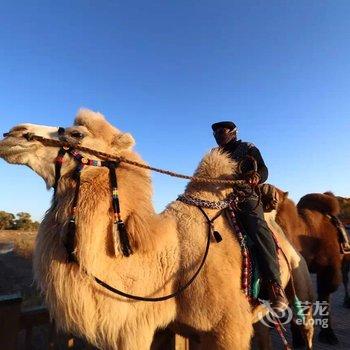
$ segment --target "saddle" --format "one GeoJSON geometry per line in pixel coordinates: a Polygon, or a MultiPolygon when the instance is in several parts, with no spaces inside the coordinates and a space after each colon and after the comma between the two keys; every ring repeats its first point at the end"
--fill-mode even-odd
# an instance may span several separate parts
{"type": "MultiPolygon", "coordinates": [[[[265,280],[259,265],[257,258],[257,248],[247,233],[243,228],[236,215],[236,208],[229,206],[225,212],[229,222],[234,231],[239,244],[241,248],[242,260],[242,289],[252,304],[255,304],[259,298],[268,299],[268,291],[271,286],[269,280],[265,280]]],[[[271,231],[273,240],[276,247],[277,259],[282,250],[273,231],[271,231]]]]}

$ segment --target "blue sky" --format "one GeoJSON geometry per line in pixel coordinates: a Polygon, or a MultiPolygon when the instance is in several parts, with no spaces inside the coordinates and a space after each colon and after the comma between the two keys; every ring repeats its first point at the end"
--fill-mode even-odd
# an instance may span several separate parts
{"type": "MultiPolygon", "coordinates": [[[[120,1],[63,0],[57,1],[0,1],[0,107],[1,133],[22,121],[50,125],[70,125],[79,107],[83,106],[100,111],[117,127],[133,134],[137,142],[137,150],[151,165],[191,174],[206,151],[215,145],[210,128],[211,123],[221,120],[234,120],[239,127],[239,137],[257,144],[270,170],[269,181],[290,192],[295,201],[305,193],[332,190],[341,196],[350,196],[350,145],[350,2],[346,0],[314,1],[182,1],[120,1]]],[[[39,220],[48,206],[50,195],[41,179],[24,167],[12,166],[0,161],[0,209],[12,212],[27,211],[39,220]]],[[[159,211],[183,190],[185,181],[154,175],[155,205],[159,211]]]]}

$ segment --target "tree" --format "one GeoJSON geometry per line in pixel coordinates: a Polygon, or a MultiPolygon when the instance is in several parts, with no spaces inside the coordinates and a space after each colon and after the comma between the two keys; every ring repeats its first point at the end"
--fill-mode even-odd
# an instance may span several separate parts
{"type": "Polygon", "coordinates": [[[17,214],[17,218],[15,221],[15,228],[18,230],[22,230],[27,231],[35,229],[35,223],[32,221],[31,216],[29,213],[23,212],[21,212],[17,214]]]}
{"type": "Polygon", "coordinates": [[[14,214],[5,212],[6,211],[0,211],[0,230],[16,230],[31,231],[35,231],[39,228],[40,223],[36,221],[32,221],[31,215],[28,213],[24,212],[20,212],[15,216],[14,214]]]}
{"type": "Polygon", "coordinates": [[[15,215],[11,213],[8,213],[4,211],[0,211],[0,230],[13,229],[15,225],[15,215]]]}

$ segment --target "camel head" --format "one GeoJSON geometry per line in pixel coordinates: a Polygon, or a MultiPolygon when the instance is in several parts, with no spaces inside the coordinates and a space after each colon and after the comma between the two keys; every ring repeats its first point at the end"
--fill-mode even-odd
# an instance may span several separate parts
{"type": "Polygon", "coordinates": [[[281,206],[287,199],[289,199],[288,197],[289,193],[288,191],[286,192],[276,187],[275,188],[277,192],[277,198],[278,204],[277,202],[277,207],[281,206]]]}
{"type": "Polygon", "coordinates": [[[290,210],[290,208],[294,208],[295,206],[294,202],[288,197],[289,193],[288,191],[286,192],[282,190],[277,187],[275,187],[277,194],[276,198],[277,196],[276,214],[279,215],[284,212],[290,210]]]}
{"type": "Polygon", "coordinates": [[[293,201],[288,197],[289,193],[288,191],[284,191],[278,188],[279,187],[274,187],[276,191],[276,205],[275,207],[276,211],[276,215],[279,216],[283,215],[283,213],[288,212],[292,208],[296,207],[293,201]]]}
{"type": "MultiPolygon", "coordinates": [[[[32,134],[50,139],[59,140],[95,149],[99,151],[112,153],[116,155],[126,150],[130,150],[135,142],[132,136],[128,133],[123,133],[109,124],[101,114],[85,109],[81,109],[78,113],[73,126],[66,128],[62,128],[31,124],[21,124],[14,127],[8,132],[4,134],[4,139],[0,141],[0,157],[12,164],[26,165],[32,169],[44,179],[48,188],[54,186],[55,172],[55,161],[60,147],[49,146],[39,141],[26,138],[26,134],[32,134]]],[[[67,159],[62,174],[69,172],[74,168],[74,161],[67,159]]]]}
{"type": "Polygon", "coordinates": [[[58,128],[55,127],[31,124],[20,124],[10,129],[8,133],[4,133],[4,138],[0,142],[0,157],[9,163],[14,164],[26,165],[39,174],[45,181],[48,187],[52,186],[54,179],[54,162],[57,155],[57,149],[54,147],[46,147],[39,141],[27,139],[26,135],[30,133],[47,138],[58,140],[58,128]]]}

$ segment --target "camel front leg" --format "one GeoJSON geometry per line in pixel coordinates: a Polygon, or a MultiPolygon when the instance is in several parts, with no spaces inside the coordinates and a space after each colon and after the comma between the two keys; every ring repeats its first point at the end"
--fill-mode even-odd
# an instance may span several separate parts
{"type": "Polygon", "coordinates": [[[247,350],[250,349],[253,334],[253,330],[252,319],[247,320],[247,317],[238,312],[237,313],[233,312],[232,314],[226,315],[226,317],[222,319],[215,331],[215,335],[216,341],[215,346],[210,349],[222,350],[233,349],[247,350]]]}
{"type": "Polygon", "coordinates": [[[322,313],[320,320],[321,320],[321,330],[318,337],[320,342],[332,345],[336,345],[340,343],[334,331],[332,326],[331,313],[330,299],[330,295],[329,294],[327,295],[319,295],[319,302],[324,305],[322,313]]]}
{"type": "Polygon", "coordinates": [[[298,348],[305,348],[308,350],[312,349],[313,347],[314,326],[313,309],[311,305],[306,308],[303,308],[304,314],[304,320],[296,319],[291,320],[291,328],[293,343],[293,348],[297,349],[298,348]]]}
{"type": "MultiPolygon", "coordinates": [[[[154,335],[154,329],[140,328],[135,329],[130,329],[123,334],[118,343],[117,350],[150,350],[151,348],[154,335]]],[[[115,348],[112,348],[108,350],[115,350],[115,348]]]]}
{"type": "Polygon", "coordinates": [[[197,341],[191,343],[190,349],[194,350],[249,350],[251,347],[251,340],[253,332],[253,328],[251,320],[245,322],[243,314],[238,313],[234,315],[228,315],[221,320],[221,321],[212,332],[201,333],[197,341]]]}
{"type": "MultiPolygon", "coordinates": [[[[207,333],[205,334],[201,334],[199,342],[190,342],[190,350],[226,350],[230,349],[249,350],[250,348],[250,338],[248,342],[244,340],[243,343],[241,339],[233,339],[237,337],[233,336],[233,337],[226,335],[222,338],[222,336],[215,333],[207,333]]],[[[236,334],[241,334],[239,330],[235,330],[236,334]]],[[[269,348],[265,350],[270,350],[269,348]]]]}
{"type": "Polygon", "coordinates": [[[303,258],[300,262],[298,267],[292,270],[292,276],[286,288],[286,292],[291,306],[294,302],[295,294],[301,302],[304,314],[304,320],[298,319],[293,319],[291,323],[291,329],[292,333],[293,345],[295,348],[304,347],[311,349],[313,345],[314,327],[314,323],[312,307],[314,300],[314,294],[312,282],[310,276],[305,260],[303,258]]]}
{"type": "Polygon", "coordinates": [[[336,291],[340,283],[341,279],[340,273],[341,271],[341,266],[332,265],[334,266],[328,266],[323,269],[317,273],[317,280],[318,298],[319,308],[323,312],[318,316],[321,316],[321,330],[319,334],[319,341],[327,344],[334,345],[338,344],[339,342],[335,333],[332,326],[331,315],[330,294],[336,291]]]}
{"type": "Polygon", "coordinates": [[[291,328],[293,343],[293,347],[298,348],[302,347],[306,347],[306,349],[313,349],[313,341],[315,329],[315,323],[313,315],[312,299],[310,300],[304,300],[300,297],[303,309],[304,316],[304,320],[298,319],[293,319],[291,322],[291,328]]]}
{"type": "Polygon", "coordinates": [[[157,331],[154,336],[152,344],[150,350],[158,350],[173,349],[176,345],[176,338],[178,338],[174,332],[169,328],[166,329],[157,331]]]}

